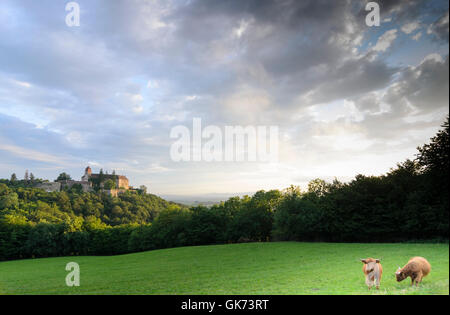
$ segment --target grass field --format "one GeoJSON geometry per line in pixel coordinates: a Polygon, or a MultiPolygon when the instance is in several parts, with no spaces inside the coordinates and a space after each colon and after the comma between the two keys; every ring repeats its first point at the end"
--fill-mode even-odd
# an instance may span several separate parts
{"type": "Polygon", "coordinates": [[[0,262],[0,294],[261,294],[268,295],[291,294],[449,294],[449,244],[343,244],[280,242],[278,243],[256,243],[176,248],[110,257],[70,257],[0,262]],[[409,278],[401,283],[396,283],[394,274],[398,266],[403,266],[411,256],[421,255],[428,259],[432,266],[432,272],[418,288],[411,288],[409,278]],[[380,291],[367,292],[362,271],[362,264],[358,258],[373,257],[381,257],[384,270],[380,291]],[[79,263],[81,271],[81,287],[69,287],[65,286],[66,264],[71,261],[79,263]]]}

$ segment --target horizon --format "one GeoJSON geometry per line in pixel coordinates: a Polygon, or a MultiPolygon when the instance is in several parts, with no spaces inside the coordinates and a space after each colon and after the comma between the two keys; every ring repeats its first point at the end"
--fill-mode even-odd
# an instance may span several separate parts
{"type": "Polygon", "coordinates": [[[132,187],[147,186],[149,193],[164,196],[236,195],[260,190],[283,189],[293,185],[304,188],[313,179],[350,181],[357,175],[380,176],[407,159],[414,159],[416,148],[429,142],[449,115],[449,1],[380,1],[380,26],[366,26],[366,1],[329,2],[313,1],[285,1],[279,7],[270,1],[139,1],[76,1],[80,6],[79,26],[67,25],[66,1],[59,3],[53,1],[27,2],[7,0],[0,3],[0,146],[0,178],[9,179],[14,172],[20,180],[27,169],[36,177],[54,181],[63,171],[75,179],[81,178],[86,167],[127,176],[132,187]],[[238,160],[238,148],[227,161],[226,129],[229,125],[250,128],[276,126],[276,158],[264,162],[257,153],[251,161],[250,139],[242,151],[247,160],[238,160]],[[174,130],[185,127],[189,159],[174,159],[174,130]],[[215,136],[220,150],[212,161],[205,160],[205,144],[215,136]],[[200,117],[201,127],[194,124],[200,117]]]}

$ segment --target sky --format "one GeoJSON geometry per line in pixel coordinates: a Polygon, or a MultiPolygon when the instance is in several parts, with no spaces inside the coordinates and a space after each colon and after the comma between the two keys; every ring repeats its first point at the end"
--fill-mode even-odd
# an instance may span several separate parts
{"type": "Polygon", "coordinates": [[[236,193],[285,188],[291,185],[305,186],[314,178],[348,181],[358,174],[379,175],[387,172],[398,163],[414,156],[417,147],[427,142],[439,129],[449,112],[449,1],[388,0],[376,1],[380,8],[380,26],[367,27],[365,6],[368,1],[278,0],[165,0],[78,0],[81,25],[70,27],[66,24],[66,0],[1,0],[0,5],[0,178],[8,178],[15,172],[20,179],[28,168],[38,178],[54,180],[62,172],[68,173],[75,179],[80,179],[88,165],[96,172],[102,170],[127,175],[132,186],[146,185],[149,192],[162,195],[195,195],[217,193],[236,193]],[[174,161],[169,154],[175,140],[169,136],[174,127],[182,125],[193,131],[193,118],[200,118],[203,126],[215,126],[222,130],[227,126],[278,126],[278,161],[174,161]]]}

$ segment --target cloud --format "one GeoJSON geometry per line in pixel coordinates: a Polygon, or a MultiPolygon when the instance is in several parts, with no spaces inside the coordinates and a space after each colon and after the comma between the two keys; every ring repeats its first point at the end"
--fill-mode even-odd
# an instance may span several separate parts
{"type": "MultiPolygon", "coordinates": [[[[0,133],[4,150],[0,152],[2,163],[24,169],[30,163],[51,176],[51,164],[61,167],[54,159],[66,161],[70,172],[76,174],[91,161],[107,169],[120,169],[134,179],[134,184],[145,184],[165,192],[194,189],[211,189],[233,181],[244,170],[252,174],[252,180],[241,187],[246,191],[263,183],[267,186],[276,181],[255,165],[176,164],[169,159],[170,129],[179,124],[191,126],[193,117],[200,117],[206,125],[278,125],[283,136],[279,183],[288,183],[309,170],[320,172],[321,167],[332,172],[345,164],[346,176],[351,177],[355,171],[347,161],[354,156],[360,158],[359,171],[370,156],[386,156],[377,161],[380,170],[410,152],[406,146],[414,148],[428,138],[431,126],[442,118],[448,104],[448,58],[442,52],[448,49],[448,3],[434,0],[431,6],[424,1],[379,1],[384,22],[378,29],[365,26],[365,2],[265,0],[231,1],[175,1],[133,0],[97,1],[79,0],[82,15],[80,28],[69,28],[64,24],[65,9],[53,1],[27,2],[5,0],[0,3],[0,19],[8,22],[0,24],[0,109],[0,133]],[[404,33],[416,40],[423,50],[411,55],[404,33]],[[36,151],[44,154],[39,161],[31,159],[36,151]],[[419,33],[418,20],[422,25],[433,23],[419,33]],[[393,148],[399,151],[393,155],[383,154],[393,148]],[[14,160],[21,151],[24,159],[14,160]]],[[[223,190],[241,189],[230,185],[223,190]]]]}
{"type": "Polygon", "coordinates": [[[449,94],[449,90],[448,86],[449,82],[449,68],[448,55],[444,61],[439,55],[431,54],[424,59],[418,66],[411,66],[403,70],[399,80],[392,85],[387,92],[384,98],[394,109],[403,108],[404,111],[410,106],[421,113],[425,113],[440,108],[445,108],[448,104],[449,94]]]}
{"type": "Polygon", "coordinates": [[[410,23],[404,24],[401,28],[402,32],[406,33],[404,34],[409,34],[416,30],[420,27],[420,24],[417,22],[412,22],[410,23]]]}
{"type": "MultiPolygon", "coordinates": [[[[378,0],[377,2],[380,6],[380,11],[383,17],[387,18],[390,17],[400,23],[413,20],[422,15],[427,11],[428,4],[424,1],[418,0],[378,0]]],[[[366,0],[367,3],[371,0],[366,0]]]]}
{"type": "Polygon", "coordinates": [[[437,40],[442,41],[448,43],[449,39],[449,12],[447,9],[447,12],[443,14],[440,18],[429,26],[426,33],[434,35],[437,40]]]}
{"type": "Polygon", "coordinates": [[[412,37],[413,40],[418,41],[419,41],[420,37],[421,39],[422,33],[423,32],[419,32],[413,36],[412,37]]]}
{"type": "Polygon", "coordinates": [[[38,128],[31,124],[24,123],[17,119],[0,114],[0,150],[2,158],[2,162],[13,164],[19,160],[26,160],[34,162],[39,162],[40,165],[53,165],[57,167],[70,166],[73,161],[71,154],[72,151],[69,147],[67,142],[60,136],[43,128],[38,128]],[[58,150],[65,151],[62,153],[58,150]]]}
{"type": "Polygon", "coordinates": [[[386,31],[383,35],[379,37],[377,42],[373,48],[372,49],[373,51],[380,52],[385,52],[391,45],[397,37],[397,29],[392,29],[387,31],[386,31]]]}
{"type": "Polygon", "coordinates": [[[16,157],[19,157],[23,159],[31,160],[48,163],[56,164],[60,164],[62,161],[61,157],[54,156],[37,151],[28,149],[13,145],[4,144],[0,144],[0,150],[5,151],[12,154],[16,157]]]}

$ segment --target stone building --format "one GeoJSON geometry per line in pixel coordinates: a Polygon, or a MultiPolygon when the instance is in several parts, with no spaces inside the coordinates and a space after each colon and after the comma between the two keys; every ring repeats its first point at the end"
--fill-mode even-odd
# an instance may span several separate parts
{"type": "Polygon", "coordinates": [[[92,169],[88,166],[85,170],[85,173],[82,178],[82,181],[90,181],[101,180],[100,185],[102,188],[105,181],[110,180],[114,181],[116,185],[116,189],[124,190],[128,190],[129,188],[129,181],[127,177],[122,175],[110,174],[96,174],[92,173],[92,169]]]}
{"type": "Polygon", "coordinates": [[[37,184],[35,188],[40,188],[48,192],[61,191],[67,189],[71,189],[75,185],[80,185],[84,193],[93,191],[93,183],[97,182],[104,192],[114,197],[117,197],[117,195],[126,191],[130,189],[128,177],[122,175],[108,174],[94,174],[89,166],[85,170],[85,172],[80,181],[70,180],[63,180],[52,182],[46,182],[37,184]],[[103,190],[104,184],[107,180],[112,180],[116,185],[115,189],[103,190]]]}
{"type": "Polygon", "coordinates": [[[34,187],[39,188],[44,190],[47,192],[53,192],[57,191],[57,192],[61,191],[61,183],[57,182],[42,182],[44,183],[39,183],[34,187]]]}
{"type": "Polygon", "coordinates": [[[59,180],[61,181],[57,181],[61,186],[61,190],[67,189],[71,189],[74,185],[80,185],[82,189],[83,192],[88,192],[92,191],[92,185],[89,181],[85,181],[65,180],[59,180]]]}

